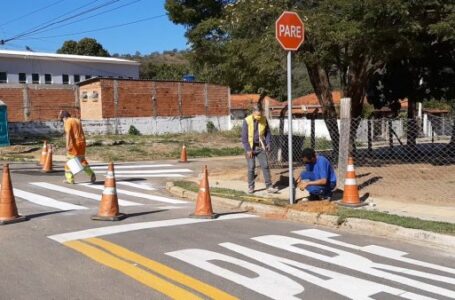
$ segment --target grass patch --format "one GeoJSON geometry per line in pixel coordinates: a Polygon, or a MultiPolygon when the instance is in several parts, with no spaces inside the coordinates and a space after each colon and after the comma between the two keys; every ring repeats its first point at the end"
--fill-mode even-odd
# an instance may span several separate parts
{"type": "Polygon", "coordinates": [[[359,209],[339,208],[336,214],[339,217],[338,222],[340,224],[344,222],[347,218],[355,218],[371,220],[399,226],[403,227],[428,231],[444,234],[455,235],[455,224],[445,222],[441,222],[425,220],[409,217],[400,216],[386,213],[374,211],[370,211],[359,209]]]}
{"type": "MultiPolygon", "coordinates": [[[[237,200],[241,200],[251,202],[257,202],[265,204],[281,206],[287,205],[287,200],[280,199],[274,198],[269,198],[257,196],[250,195],[246,193],[241,191],[223,188],[211,187],[210,190],[210,194],[213,196],[217,196],[230,199],[237,200]]],[[[198,192],[199,188],[198,184],[188,181],[175,181],[174,184],[175,186],[194,192],[198,192]]]]}
{"type": "Polygon", "coordinates": [[[204,147],[202,148],[190,148],[188,151],[188,155],[191,157],[207,157],[226,156],[242,155],[244,152],[243,148],[238,147],[230,148],[212,148],[204,147]]]}

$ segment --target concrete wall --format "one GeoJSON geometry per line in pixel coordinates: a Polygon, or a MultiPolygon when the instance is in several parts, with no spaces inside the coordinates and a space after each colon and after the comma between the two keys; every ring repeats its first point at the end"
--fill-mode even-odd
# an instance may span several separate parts
{"type": "Polygon", "coordinates": [[[26,73],[27,83],[32,83],[32,74],[36,73],[40,75],[40,84],[44,84],[44,74],[51,74],[52,78],[52,84],[62,84],[62,74],[69,74],[69,83],[74,84],[74,74],[80,75],[80,81],[86,80],[86,75],[93,77],[99,76],[104,77],[112,76],[117,77],[139,79],[139,65],[129,65],[95,62],[76,62],[62,61],[57,59],[51,60],[38,59],[33,57],[15,58],[10,58],[0,57],[0,72],[7,72],[7,77],[8,83],[13,84],[19,83],[19,73],[26,73]]]}
{"type": "MultiPolygon", "coordinates": [[[[171,133],[192,132],[206,132],[207,122],[211,121],[220,130],[228,130],[230,121],[228,116],[214,116],[210,117],[204,116],[196,116],[194,117],[181,118],[179,117],[164,117],[126,118],[110,119],[87,121],[82,121],[84,130],[87,135],[96,134],[127,134],[131,125],[134,125],[143,135],[171,133]]],[[[21,122],[9,123],[9,132],[11,137],[37,136],[41,135],[43,136],[51,134],[63,134],[63,123],[56,121],[48,121],[44,122],[21,122]]]]}

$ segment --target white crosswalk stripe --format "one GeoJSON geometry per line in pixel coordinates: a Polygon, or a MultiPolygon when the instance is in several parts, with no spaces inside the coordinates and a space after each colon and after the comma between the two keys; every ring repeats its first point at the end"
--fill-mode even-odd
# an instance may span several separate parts
{"type": "MultiPolygon", "coordinates": [[[[30,183],[30,184],[46,189],[73,195],[81,196],[81,197],[98,201],[101,201],[101,195],[99,194],[90,193],[73,189],[68,188],[57,185],[44,182],[34,182],[30,183]]],[[[120,200],[119,198],[119,205],[124,206],[136,206],[143,205],[143,204],[135,202],[124,200],[120,200]]]]}
{"type": "MultiPolygon", "coordinates": [[[[117,193],[120,194],[141,198],[153,201],[168,203],[173,204],[185,204],[186,202],[181,200],[173,199],[165,197],[137,192],[133,192],[117,188],[117,193]]],[[[102,190],[104,189],[104,187],[100,185],[96,185],[84,183],[80,183],[82,184],[77,184],[83,186],[95,189],[102,190]]]]}
{"type": "MultiPolygon", "coordinates": [[[[164,170],[126,170],[128,171],[120,170],[115,170],[115,174],[160,174],[164,173],[168,174],[179,173],[189,173],[193,172],[192,170],[188,169],[168,169],[164,170]]],[[[103,173],[101,172],[96,172],[99,173],[103,173]]]]}
{"type": "Polygon", "coordinates": [[[14,195],[19,198],[39,205],[49,207],[56,208],[62,210],[84,210],[89,208],[82,206],[69,203],[56,200],[49,197],[44,196],[34,193],[24,191],[20,189],[14,188],[14,195]]]}
{"type": "Polygon", "coordinates": [[[118,174],[116,173],[115,177],[118,178],[161,178],[181,178],[185,177],[185,175],[179,174],[168,174],[170,173],[162,174],[118,174]]]}
{"type": "MultiPolygon", "coordinates": [[[[115,165],[114,167],[116,170],[121,169],[130,169],[149,168],[156,168],[171,167],[175,165],[169,164],[147,164],[145,165],[115,165]]],[[[109,165],[98,165],[96,166],[91,166],[92,169],[96,170],[100,169],[101,170],[107,170],[108,166],[109,165]]]]}
{"type": "Polygon", "coordinates": [[[117,180],[116,183],[118,185],[123,185],[133,187],[139,189],[150,191],[154,191],[157,189],[153,187],[150,184],[146,183],[134,183],[126,181],[121,181],[117,180]]]}

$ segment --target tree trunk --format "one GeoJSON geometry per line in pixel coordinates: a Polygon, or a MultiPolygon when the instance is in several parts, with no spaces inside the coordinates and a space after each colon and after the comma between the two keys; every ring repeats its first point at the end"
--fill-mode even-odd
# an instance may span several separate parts
{"type": "Polygon", "coordinates": [[[335,107],[333,102],[331,86],[330,87],[329,77],[327,73],[318,62],[314,63],[308,63],[306,64],[309,76],[311,82],[316,95],[323,110],[322,112],[332,143],[334,156],[332,157],[336,158],[338,153],[339,145],[339,134],[337,122],[337,115],[335,107]]]}

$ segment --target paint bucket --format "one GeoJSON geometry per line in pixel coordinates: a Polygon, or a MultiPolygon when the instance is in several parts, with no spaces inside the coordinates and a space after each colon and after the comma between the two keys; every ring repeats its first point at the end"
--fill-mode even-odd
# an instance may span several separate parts
{"type": "Polygon", "coordinates": [[[67,166],[68,166],[71,172],[71,173],[76,174],[82,171],[84,168],[80,161],[77,157],[74,157],[67,162],[67,166]]]}

